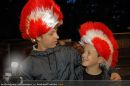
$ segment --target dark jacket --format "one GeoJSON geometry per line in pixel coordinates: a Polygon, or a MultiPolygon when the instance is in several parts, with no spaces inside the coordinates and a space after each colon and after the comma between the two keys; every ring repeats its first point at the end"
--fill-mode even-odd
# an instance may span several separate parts
{"type": "Polygon", "coordinates": [[[49,49],[45,51],[40,51],[32,50],[30,54],[25,60],[22,64],[21,68],[20,69],[20,74],[23,78],[25,80],[78,80],[83,78],[83,72],[82,68],[80,64],[81,59],[79,53],[75,50],[72,48],[65,46],[61,46],[59,45],[54,48],[50,49],[49,49]]]}
{"type": "Polygon", "coordinates": [[[105,70],[103,70],[100,74],[96,75],[94,75],[88,74],[84,69],[83,76],[83,80],[110,80],[110,77],[107,71],[105,70]]]}
{"type": "Polygon", "coordinates": [[[85,70],[84,68],[83,75],[83,80],[110,80],[110,75],[107,69],[102,67],[101,70],[102,68],[102,72],[101,73],[97,75],[94,75],[88,74],[85,70]]]}
{"type": "MultiPolygon", "coordinates": [[[[100,77],[100,80],[110,80],[111,74],[114,73],[118,73],[118,70],[116,68],[112,68],[112,67],[107,68],[105,64],[100,64],[100,67],[102,71],[102,73],[100,77]]],[[[88,77],[88,73],[87,75],[84,67],[83,74],[83,80],[94,80],[93,77],[89,76],[88,77]],[[89,79],[89,77],[90,77],[90,78],[89,79]]],[[[99,77],[99,76],[98,75],[98,77],[99,77]]],[[[95,78],[95,77],[94,76],[94,78],[95,78]]]]}

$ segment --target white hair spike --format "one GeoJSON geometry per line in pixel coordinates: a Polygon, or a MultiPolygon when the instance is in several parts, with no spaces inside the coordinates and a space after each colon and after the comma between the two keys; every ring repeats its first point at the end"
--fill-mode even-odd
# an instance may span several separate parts
{"type": "Polygon", "coordinates": [[[93,39],[93,38],[97,37],[105,41],[106,41],[106,42],[110,48],[110,53],[111,53],[109,57],[110,57],[106,63],[108,67],[109,65],[110,67],[112,60],[113,46],[110,41],[106,34],[105,34],[100,30],[96,29],[92,29],[88,31],[87,32],[82,38],[81,38],[84,42],[89,43],[93,45],[92,41],[93,39]]]}
{"type": "MultiPolygon", "coordinates": [[[[58,21],[58,16],[56,14],[53,13],[53,9],[44,9],[43,7],[42,8],[37,8],[31,12],[31,14],[27,17],[28,20],[27,20],[28,26],[30,22],[33,19],[34,21],[37,21],[40,18],[42,20],[42,22],[44,22],[47,25],[47,27],[49,27],[49,28],[54,28],[57,25],[58,22],[60,22],[58,21]]],[[[29,26],[28,27],[29,27],[29,26]]]]}

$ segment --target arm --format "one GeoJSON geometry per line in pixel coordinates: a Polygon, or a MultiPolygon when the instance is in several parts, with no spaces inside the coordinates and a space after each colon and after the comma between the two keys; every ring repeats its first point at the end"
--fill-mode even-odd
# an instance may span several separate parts
{"type": "Polygon", "coordinates": [[[26,60],[25,58],[25,62],[24,60],[23,62],[19,68],[21,69],[19,69],[20,75],[23,79],[24,80],[33,80],[33,78],[31,74],[32,70],[31,71],[32,66],[31,68],[32,64],[30,56],[29,58],[28,56],[26,60]]]}
{"type": "Polygon", "coordinates": [[[110,68],[109,71],[110,76],[110,80],[121,80],[121,76],[119,74],[117,69],[115,68],[110,68]]]}
{"type": "Polygon", "coordinates": [[[77,80],[82,80],[83,78],[83,69],[81,65],[81,57],[79,53],[75,50],[74,51],[74,55],[73,53],[74,61],[74,69],[75,75],[77,80]]]}
{"type": "Polygon", "coordinates": [[[109,75],[110,80],[121,80],[121,76],[119,75],[118,70],[117,68],[113,68],[111,67],[107,69],[105,65],[104,64],[100,64],[100,67],[106,70],[107,70],[107,71],[109,75]]]}

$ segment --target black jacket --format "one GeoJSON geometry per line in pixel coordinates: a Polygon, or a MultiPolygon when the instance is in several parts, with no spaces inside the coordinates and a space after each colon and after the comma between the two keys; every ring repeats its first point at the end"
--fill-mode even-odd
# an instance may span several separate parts
{"type": "Polygon", "coordinates": [[[102,69],[102,73],[97,75],[94,75],[88,74],[85,70],[84,68],[83,75],[83,80],[110,80],[110,72],[109,74],[110,69],[108,72],[108,68],[107,70],[105,66],[102,66],[101,69],[102,69]]]}
{"type": "Polygon", "coordinates": [[[21,68],[20,69],[20,74],[23,78],[25,80],[78,80],[83,78],[83,70],[80,64],[81,58],[78,52],[72,48],[65,46],[61,46],[59,45],[54,48],[50,49],[49,49],[45,51],[40,51],[32,50],[30,54],[25,60],[22,64],[21,68]]]}

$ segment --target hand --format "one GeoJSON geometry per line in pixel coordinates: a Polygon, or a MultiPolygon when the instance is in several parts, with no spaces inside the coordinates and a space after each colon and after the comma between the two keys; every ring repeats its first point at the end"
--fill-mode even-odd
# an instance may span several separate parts
{"type": "Polygon", "coordinates": [[[112,73],[110,79],[111,80],[121,80],[121,76],[117,73],[112,73]]]}

